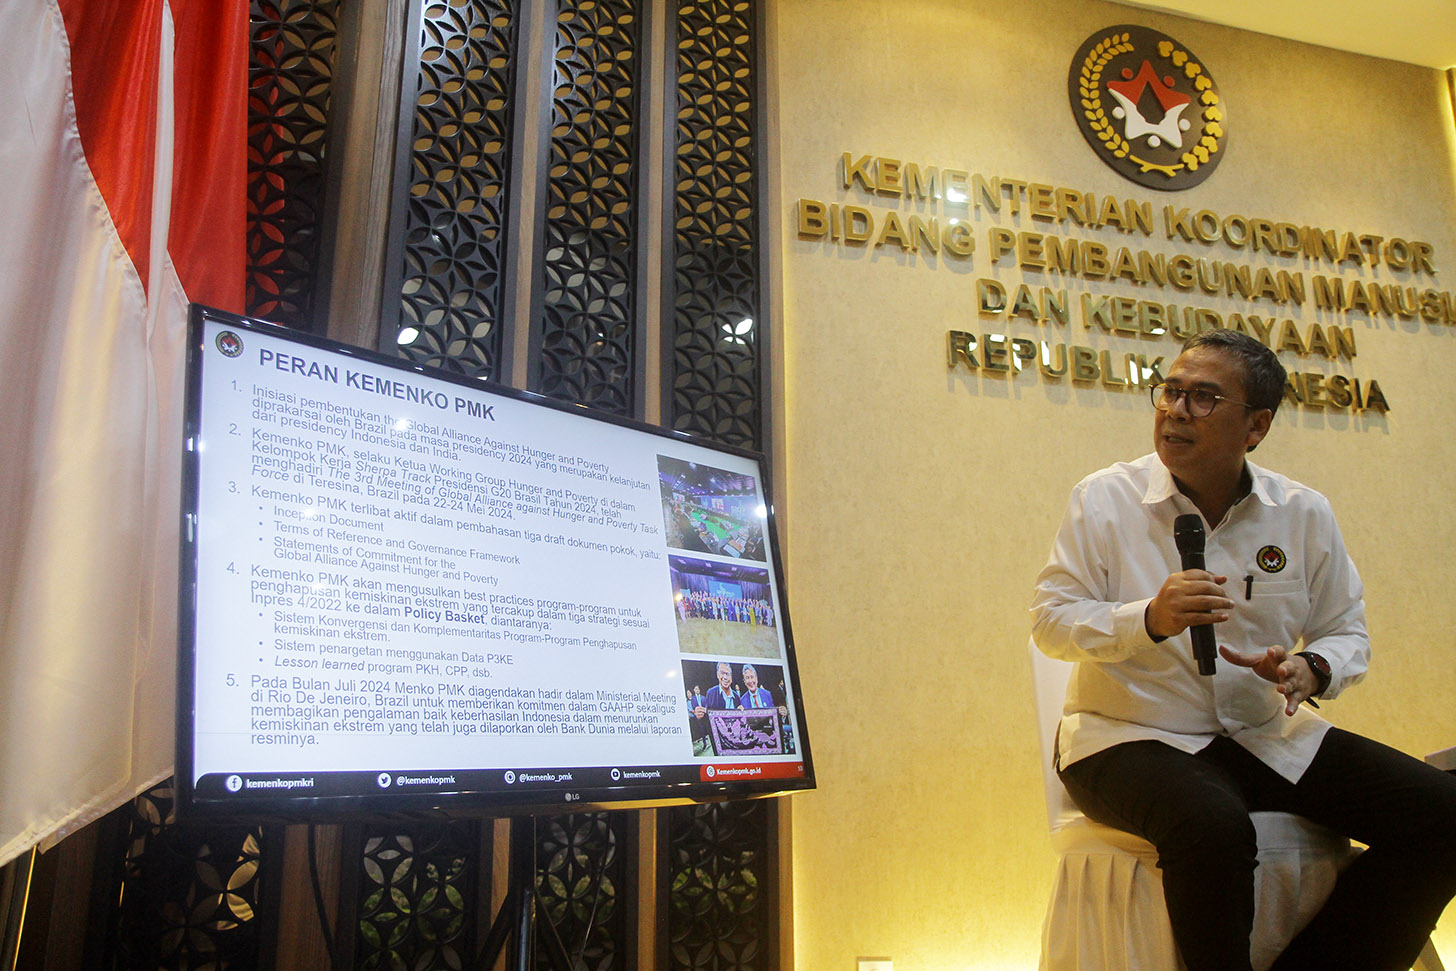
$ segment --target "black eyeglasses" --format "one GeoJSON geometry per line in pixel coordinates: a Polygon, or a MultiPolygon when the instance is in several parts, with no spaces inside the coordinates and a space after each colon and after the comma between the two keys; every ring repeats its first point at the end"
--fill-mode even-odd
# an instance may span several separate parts
{"type": "Polygon", "coordinates": [[[1184,399],[1186,410],[1191,417],[1197,418],[1208,417],[1219,403],[1224,401],[1247,408],[1253,407],[1247,403],[1200,389],[1188,389],[1162,384],[1150,388],[1150,396],[1153,406],[1162,412],[1170,411],[1180,397],[1184,399]]]}

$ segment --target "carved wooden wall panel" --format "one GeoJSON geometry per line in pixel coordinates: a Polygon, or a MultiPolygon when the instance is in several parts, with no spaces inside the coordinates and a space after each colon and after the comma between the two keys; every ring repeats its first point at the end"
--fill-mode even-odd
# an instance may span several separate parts
{"type": "Polygon", "coordinates": [[[641,417],[641,357],[643,314],[639,277],[644,255],[640,231],[643,116],[641,111],[644,66],[641,5],[631,0],[561,0],[556,15],[542,228],[540,270],[533,328],[532,390],[619,415],[641,417]]]}

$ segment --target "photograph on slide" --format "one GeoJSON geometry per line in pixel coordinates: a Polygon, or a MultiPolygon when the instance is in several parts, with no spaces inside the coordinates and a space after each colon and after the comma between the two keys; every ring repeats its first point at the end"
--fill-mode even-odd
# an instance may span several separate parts
{"type": "Polygon", "coordinates": [[[786,700],[787,695],[782,666],[774,664],[685,659],[682,663],[691,738],[695,757],[795,754],[796,748],[786,700]]]}
{"type": "Polygon", "coordinates": [[[680,652],[684,653],[776,658],[782,655],[769,575],[766,569],[737,563],[712,561],[670,554],[668,560],[680,652]]]}
{"type": "Polygon", "coordinates": [[[764,512],[754,476],[735,473],[659,454],[657,461],[667,546],[685,550],[759,561],[765,561],[764,512]]]}

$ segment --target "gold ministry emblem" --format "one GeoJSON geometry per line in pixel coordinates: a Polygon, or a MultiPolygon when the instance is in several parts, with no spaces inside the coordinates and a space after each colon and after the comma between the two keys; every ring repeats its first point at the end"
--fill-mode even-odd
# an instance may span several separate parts
{"type": "Polygon", "coordinates": [[[1069,98],[1083,136],[1106,164],[1123,176],[1143,186],[1162,190],[1181,190],[1200,184],[1216,167],[1226,143],[1226,111],[1213,78],[1202,63],[1180,43],[1156,31],[1133,25],[1120,25],[1096,32],[1082,44],[1072,61],[1068,79],[1069,98]]]}

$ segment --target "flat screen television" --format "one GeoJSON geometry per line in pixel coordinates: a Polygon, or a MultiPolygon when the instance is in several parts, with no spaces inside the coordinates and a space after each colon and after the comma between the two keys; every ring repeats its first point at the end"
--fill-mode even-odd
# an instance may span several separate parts
{"type": "Polygon", "coordinates": [[[190,317],[184,440],[177,767],[177,804],[182,815],[322,819],[343,815],[512,815],[767,796],[814,787],[814,780],[764,462],[759,455],[202,307],[190,317]]]}

